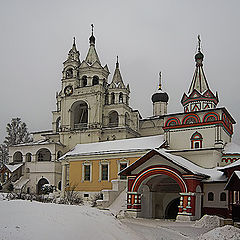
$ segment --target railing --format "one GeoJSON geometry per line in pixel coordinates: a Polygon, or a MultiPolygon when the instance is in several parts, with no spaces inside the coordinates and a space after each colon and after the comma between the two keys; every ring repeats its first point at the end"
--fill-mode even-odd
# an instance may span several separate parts
{"type": "Polygon", "coordinates": [[[79,124],[74,124],[74,129],[80,129],[78,130],[88,129],[88,124],[86,123],[77,123],[79,124]]]}

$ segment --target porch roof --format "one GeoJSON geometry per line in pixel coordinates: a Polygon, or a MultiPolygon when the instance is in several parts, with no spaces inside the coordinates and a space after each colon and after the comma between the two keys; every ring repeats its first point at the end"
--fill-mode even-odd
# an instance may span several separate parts
{"type": "Polygon", "coordinates": [[[206,179],[204,181],[208,182],[217,181],[226,181],[227,179],[223,172],[219,171],[216,167],[211,169],[203,168],[180,156],[177,156],[167,152],[167,150],[163,149],[152,149],[136,161],[126,168],[119,173],[121,175],[130,175],[132,171],[152,157],[157,154],[180,167],[185,170],[194,174],[202,176],[202,177],[206,179]]]}
{"type": "Polygon", "coordinates": [[[11,165],[9,164],[4,164],[6,167],[10,172],[14,172],[15,171],[23,165],[22,163],[20,164],[11,165]]]}
{"type": "Polygon", "coordinates": [[[225,187],[225,190],[238,191],[240,191],[240,171],[234,171],[228,181],[225,187]]]}

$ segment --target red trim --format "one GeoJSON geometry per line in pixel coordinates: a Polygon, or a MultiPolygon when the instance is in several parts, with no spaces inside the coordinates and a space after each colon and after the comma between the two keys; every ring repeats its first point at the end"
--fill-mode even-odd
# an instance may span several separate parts
{"type": "Polygon", "coordinates": [[[229,129],[229,128],[224,121],[220,120],[219,121],[211,122],[204,122],[195,124],[181,125],[177,126],[173,126],[163,127],[164,130],[171,129],[179,128],[194,127],[209,125],[213,125],[218,124],[224,125],[223,126],[230,135],[234,134],[233,133],[233,131],[229,129]]]}
{"type": "Polygon", "coordinates": [[[156,167],[151,166],[153,167],[144,170],[137,175],[136,178],[131,187],[131,192],[137,192],[142,182],[149,177],[155,175],[159,175],[163,174],[168,176],[175,180],[179,185],[179,188],[180,186],[182,192],[187,192],[187,187],[186,183],[182,177],[180,173],[179,173],[174,169],[172,169],[166,166],[154,166],[156,167]]]}
{"type": "MultiPolygon", "coordinates": [[[[190,118],[194,118],[198,124],[199,122],[200,124],[201,120],[197,114],[193,113],[190,113],[186,115],[182,120],[182,124],[185,124],[188,119],[190,118]]],[[[192,123],[191,125],[193,125],[192,123]]]]}
{"type": "Polygon", "coordinates": [[[177,124],[175,125],[180,125],[181,124],[179,119],[175,117],[172,117],[170,118],[166,121],[165,126],[170,126],[168,125],[172,122],[175,122],[177,124]]]}
{"type": "Polygon", "coordinates": [[[220,117],[218,113],[212,112],[208,112],[210,113],[206,113],[203,117],[203,122],[207,122],[207,119],[212,116],[215,118],[215,122],[216,121],[220,120],[220,117]]]}

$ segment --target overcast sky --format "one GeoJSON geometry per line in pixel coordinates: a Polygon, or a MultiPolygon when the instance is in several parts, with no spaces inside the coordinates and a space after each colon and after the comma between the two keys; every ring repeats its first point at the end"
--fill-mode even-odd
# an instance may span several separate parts
{"type": "MultiPolygon", "coordinates": [[[[220,102],[218,106],[225,106],[236,121],[240,123],[240,96],[239,61],[240,53],[239,49],[240,37],[240,1],[203,0],[199,1],[189,0],[155,0],[141,1],[121,0],[123,1],[107,0],[76,1],[46,0],[9,0],[0,2],[0,72],[1,76],[0,113],[0,143],[6,135],[5,126],[13,117],[20,117],[27,125],[30,131],[47,130],[51,128],[52,116],[51,111],[56,110],[55,99],[55,93],[60,90],[61,82],[62,63],[66,60],[67,54],[72,45],[73,36],[75,36],[81,60],[85,58],[89,45],[88,40],[91,31],[90,24],[95,24],[96,47],[102,65],[108,64],[110,72],[113,73],[117,55],[119,55],[120,67],[124,82],[130,84],[132,108],[139,110],[143,117],[151,116],[152,112],[151,96],[158,86],[158,72],[162,70],[163,89],[168,92],[170,99],[167,112],[182,112],[183,108],[180,102],[183,93],[188,91],[195,67],[194,57],[197,46],[197,34],[201,35],[204,57],[204,70],[212,92],[218,91],[220,102]]],[[[234,141],[240,143],[240,124],[236,124],[234,141]]],[[[111,73],[108,81],[113,77],[111,73]]]]}

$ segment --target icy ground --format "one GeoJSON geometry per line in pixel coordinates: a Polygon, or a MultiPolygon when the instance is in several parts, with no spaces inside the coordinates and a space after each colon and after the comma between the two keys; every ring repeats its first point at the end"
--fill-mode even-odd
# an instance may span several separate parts
{"type": "MultiPolygon", "coordinates": [[[[11,200],[13,201],[2,200],[0,195],[0,240],[51,240],[55,239],[62,240],[74,240],[78,239],[95,240],[157,240],[182,240],[186,239],[191,240],[197,239],[202,235],[202,239],[215,240],[214,235],[216,234],[219,236],[219,227],[209,232],[207,228],[194,226],[194,223],[186,222],[177,223],[172,221],[168,221],[152,219],[124,219],[118,220],[108,211],[103,211],[87,206],[73,206],[56,204],[33,202],[22,200],[11,200]],[[207,232],[208,235],[203,234],[207,232]]],[[[228,237],[230,232],[236,236],[233,240],[238,239],[240,230],[236,229],[224,229],[228,237]]],[[[218,237],[217,240],[226,239],[218,237]]]]}

